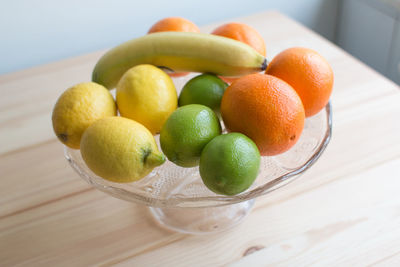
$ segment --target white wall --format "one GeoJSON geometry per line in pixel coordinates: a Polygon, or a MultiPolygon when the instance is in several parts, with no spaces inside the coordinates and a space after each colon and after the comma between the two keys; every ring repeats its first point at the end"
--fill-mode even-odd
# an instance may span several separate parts
{"type": "Polygon", "coordinates": [[[338,24],[336,39],[336,43],[348,52],[361,60],[373,68],[394,81],[400,85],[400,1],[349,0],[342,0],[339,5],[338,24]]]}
{"type": "MultiPolygon", "coordinates": [[[[41,64],[111,47],[121,42],[144,34],[153,23],[161,18],[169,16],[181,16],[189,19],[200,25],[245,15],[269,9],[279,10],[320,33],[329,39],[333,39],[335,29],[338,1],[334,0],[283,0],[279,1],[269,0],[205,0],[201,1],[163,0],[82,0],[54,1],[46,0],[20,0],[6,1],[2,0],[0,11],[0,74],[14,71],[41,64]]],[[[276,28],[280,25],[270,25],[276,28]]]]}

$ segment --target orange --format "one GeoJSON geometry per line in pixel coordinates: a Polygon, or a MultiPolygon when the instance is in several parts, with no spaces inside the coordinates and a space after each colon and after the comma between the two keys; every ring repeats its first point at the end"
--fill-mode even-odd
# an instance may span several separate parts
{"type": "Polygon", "coordinates": [[[223,96],[220,109],[223,120],[228,131],[233,132],[239,132],[244,134],[253,140],[259,149],[262,156],[270,156],[279,154],[288,150],[296,143],[300,136],[304,127],[305,115],[303,106],[300,98],[294,89],[288,84],[282,80],[273,76],[257,73],[240,77],[227,88],[223,96]]]}
{"type": "Polygon", "coordinates": [[[332,69],[327,61],[315,51],[306,48],[294,47],[283,51],[273,58],[267,68],[266,73],[277,77],[283,80],[292,86],[296,90],[302,101],[304,106],[306,116],[308,117],[316,114],[325,107],[329,100],[333,87],[334,77],[332,69]]]}
{"type": "Polygon", "coordinates": [[[161,32],[167,31],[188,32],[200,32],[199,28],[192,22],[186,19],[179,17],[169,17],[160,20],[153,25],[149,30],[148,33],[161,32]]]}
{"type": "MultiPolygon", "coordinates": [[[[192,22],[186,19],[179,17],[170,17],[159,20],[158,22],[157,22],[149,29],[148,33],[161,32],[168,31],[189,32],[200,32],[199,28],[192,22]]],[[[179,73],[170,73],[168,74],[172,77],[179,77],[184,76],[188,74],[188,72],[181,72],[179,73]]]]}
{"type": "MultiPolygon", "coordinates": [[[[233,39],[244,43],[252,47],[263,56],[266,56],[266,48],[265,43],[262,37],[255,29],[248,25],[241,23],[227,23],[213,30],[212,33],[213,34],[233,39]]],[[[230,83],[238,78],[221,77],[225,82],[230,83]]]]}

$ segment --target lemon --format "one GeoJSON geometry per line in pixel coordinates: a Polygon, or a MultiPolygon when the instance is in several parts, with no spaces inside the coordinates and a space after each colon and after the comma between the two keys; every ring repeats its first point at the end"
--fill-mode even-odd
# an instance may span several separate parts
{"type": "Polygon", "coordinates": [[[179,96],[178,103],[179,106],[182,106],[190,104],[200,104],[205,105],[209,107],[214,110],[217,114],[219,113],[221,100],[225,90],[229,84],[226,83],[217,76],[213,74],[209,74],[205,73],[195,77],[188,81],[184,86],[179,96]]]}
{"type": "Polygon", "coordinates": [[[215,113],[209,108],[203,105],[191,104],[179,108],[173,112],[164,125],[160,134],[160,141],[162,150],[170,161],[181,167],[193,167],[198,165],[200,159],[201,151],[208,142],[221,133],[221,127],[218,119],[215,113]]]}
{"type": "Polygon", "coordinates": [[[53,128],[55,133],[59,140],[70,148],[79,149],[80,145],[81,137],[86,128],[99,119],[108,116],[115,116],[117,112],[116,106],[113,97],[107,89],[101,85],[91,82],[78,84],[68,89],[60,96],[55,105],[53,110],[52,117],[53,128]]]}
{"type": "Polygon", "coordinates": [[[146,176],[155,167],[160,165],[165,162],[165,157],[158,149],[153,136],[148,129],[139,123],[129,119],[121,117],[109,117],[98,120],[94,123],[84,132],[81,143],[81,155],[88,167],[97,175],[107,180],[120,183],[132,182],[140,179],[146,176]]]}
{"type": "Polygon", "coordinates": [[[215,137],[206,145],[201,154],[199,170],[202,179],[205,185],[212,191],[218,194],[229,195],[235,195],[240,193],[249,188],[257,177],[260,165],[260,154],[258,149],[254,142],[246,136],[240,133],[230,133],[215,137]]]}
{"type": "Polygon", "coordinates": [[[138,65],[128,70],[122,77],[116,87],[116,100],[121,116],[132,119],[142,124],[150,130],[154,134],[158,133],[166,120],[169,116],[177,107],[177,95],[175,87],[170,77],[162,70],[152,65],[145,64],[138,65]]]}

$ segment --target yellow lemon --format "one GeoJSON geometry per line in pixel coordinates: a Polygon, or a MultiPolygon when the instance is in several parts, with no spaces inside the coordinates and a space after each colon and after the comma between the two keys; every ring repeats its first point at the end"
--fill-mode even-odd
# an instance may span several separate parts
{"type": "Polygon", "coordinates": [[[117,113],[115,102],[109,91],[101,85],[91,82],[87,82],[78,84],[66,90],[58,99],[53,110],[52,117],[53,129],[59,140],[66,145],[75,149],[79,149],[82,134],[92,123],[101,118],[108,116],[115,116],[117,113]]]}
{"type": "Polygon", "coordinates": [[[81,144],[81,155],[87,165],[94,173],[103,178],[115,182],[123,183],[136,181],[146,176],[155,167],[165,162],[165,157],[158,149],[153,136],[147,128],[135,121],[121,117],[108,117],[99,120],[92,124],[83,134],[81,144]]]}
{"type": "Polygon", "coordinates": [[[145,64],[138,65],[128,70],[122,77],[116,87],[116,100],[121,116],[132,119],[142,124],[150,130],[154,134],[159,133],[164,123],[169,116],[177,107],[177,95],[175,87],[170,77],[162,70],[152,65],[145,64]]]}

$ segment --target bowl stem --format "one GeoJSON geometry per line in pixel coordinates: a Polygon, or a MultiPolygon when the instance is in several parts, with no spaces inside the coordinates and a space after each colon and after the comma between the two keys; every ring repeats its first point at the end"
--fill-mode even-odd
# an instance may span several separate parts
{"type": "Polygon", "coordinates": [[[255,200],[251,199],[240,203],[217,207],[193,208],[159,208],[149,207],[150,210],[153,216],[160,226],[182,233],[199,235],[200,234],[207,234],[219,232],[226,230],[240,223],[249,213],[254,204],[255,200]]]}

